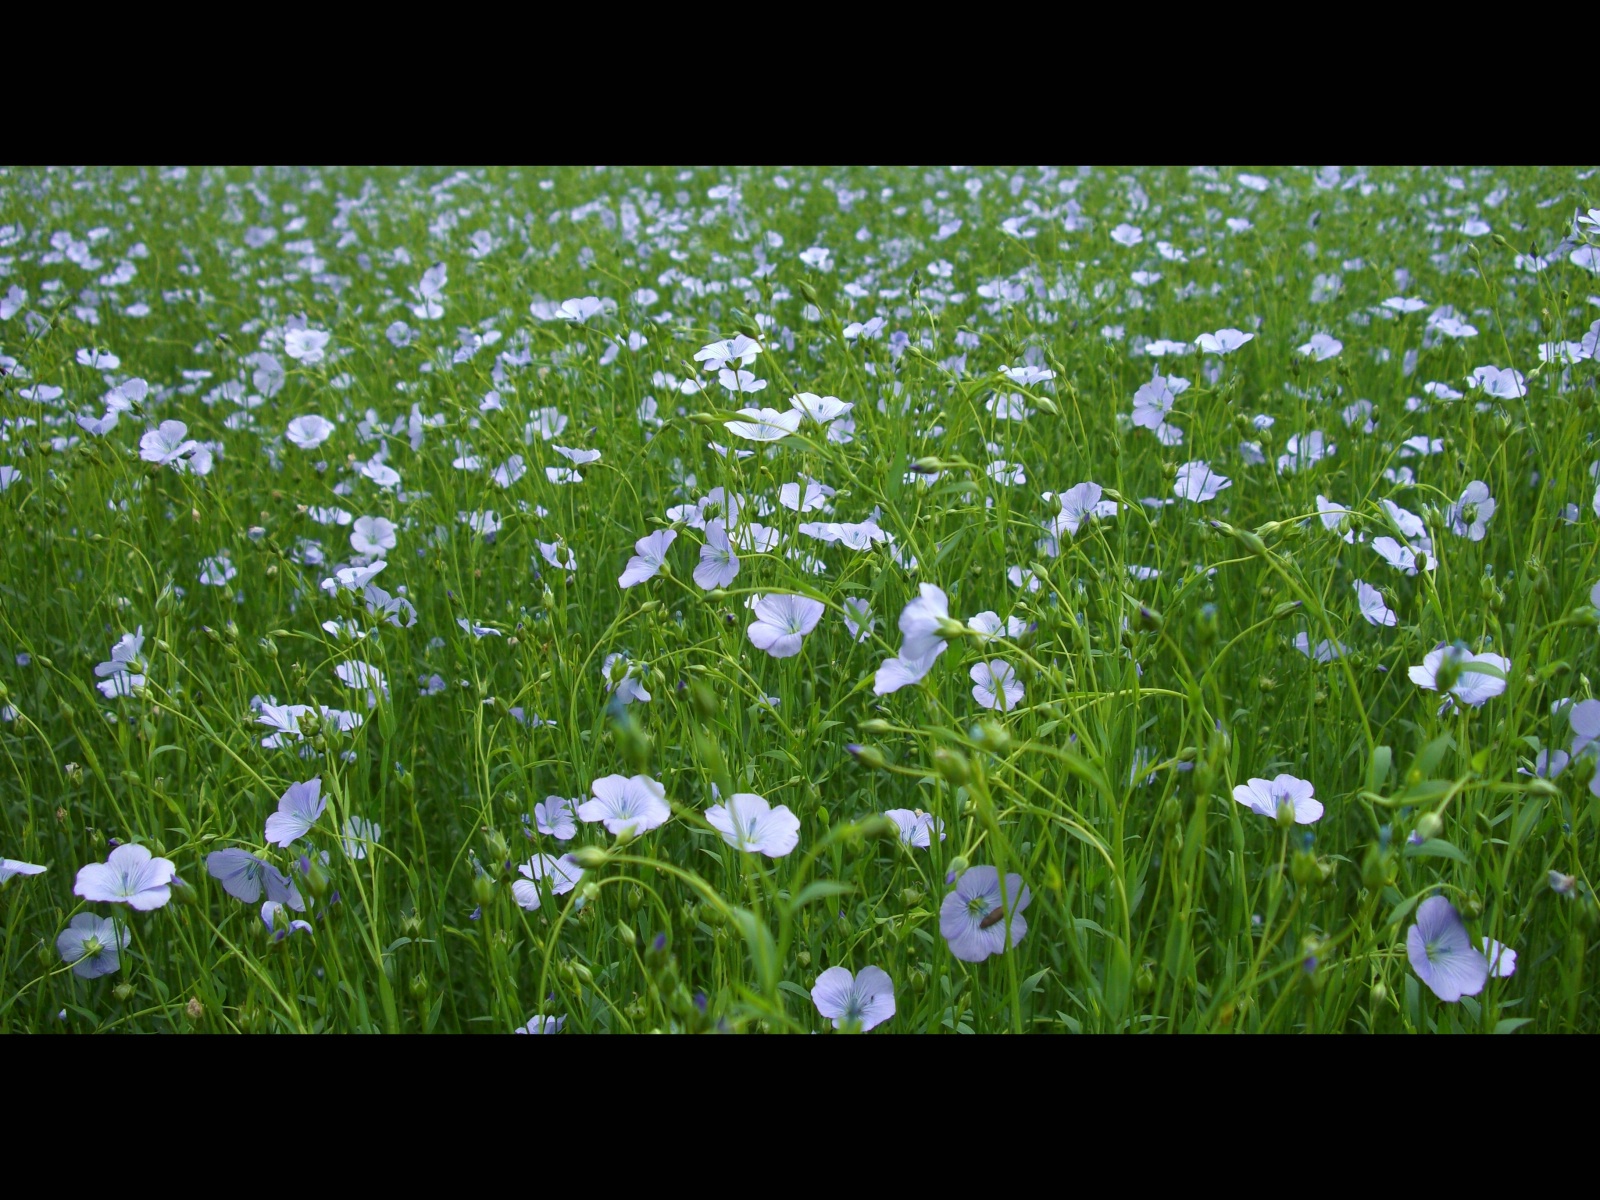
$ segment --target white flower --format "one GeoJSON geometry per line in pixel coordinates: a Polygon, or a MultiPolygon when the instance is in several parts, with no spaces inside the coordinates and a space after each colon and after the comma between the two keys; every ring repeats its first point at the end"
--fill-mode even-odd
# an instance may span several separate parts
{"type": "Polygon", "coordinates": [[[1287,805],[1293,810],[1295,824],[1310,824],[1320,819],[1324,811],[1323,805],[1314,799],[1314,787],[1310,782],[1287,774],[1279,774],[1274,779],[1252,778],[1244,785],[1238,785],[1233,790],[1234,799],[1260,815],[1275,818],[1281,806],[1287,805]]]}
{"type": "Polygon", "coordinates": [[[527,863],[518,865],[518,872],[525,877],[512,883],[514,901],[524,910],[536,911],[542,902],[538,881],[548,878],[552,895],[563,895],[575,889],[584,872],[572,854],[565,854],[559,858],[546,854],[536,854],[527,863]]]}
{"type": "Polygon", "coordinates": [[[1233,328],[1225,328],[1214,333],[1202,334],[1194,343],[1205,353],[1217,355],[1225,355],[1239,348],[1255,337],[1254,333],[1245,333],[1233,328]]]}
{"type": "Polygon", "coordinates": [[[1008,712],[1020,702],[1024,693],[1024,688],[1010,664],[1002,660],[975,663],[968,673],[974,682],[972,693],[975,700],[983,707],[1008,712]]]}
{"type": "Polygon", "coordinates": [[[1506,678],[1511,668],[1510,659],[1493,653],[1475,654],[1452,645],[1441,645],[1425,655],[1423,663],[1409,668],[1408,675],[1413,682],[1425,690],[1438,690],[1438,677],[1442,669],[1456,674],[1456,680],[1448,689],[1452,694],[1473,707],[1479,707],[1488,700],[1503,693],[1507,685],[1506,678]]]}
{"type": "Polygon", "coordinates": [[[187,439],[187,425],[180,421],[170,420],[162,422],[157,429],[146,432],[141,439],[140,456],[142,460],[162,465],[169,465],[197,448],[197,442],[187,439]]]}
{"type": "Polygon", "coordinates": [[[678,535],[674,530],[667,529],[658,531],[638,540],[635,544],[635,555],[630,559],[618,581],[621,588],[627,589],[654,577],[662,568],[669,548],[678,535]]]}
{"type": "Polygon", "coordinates": [[[756,378],[749,370],[724,368],[718,372],[718,382],[727,390],[736,394],[754,393],[766,388],[767,381],[756,378]]]}
{"type": "Polygon", "coordinates": [[[1468,381],[1469,386],[1480,388],[1488,395],[1503,399],[1512,399],[1524,397],[1527,392],[1525,378],[1522,373],[1510,368],[1503,369],[1491,365],[1476,368],[1468,381]]]}
{"type": "Polygon", "coordinates": [[[797,431],[805,415],[797,409],[782,413],[770,408],[745,408],[739,410],[739,415],[748,418],[748,421],[730,421],[725,425],[728,431],[738,437],[748,440],[762,442],[776,441],[797,431]]]}
{"type": "Polygon", "coordinates": [[[930,662],[942,652],[946,644],[943,623],[949,620],[948,600],[944,592],[934,584],[922,583],[919,587],[919,596],[910,601],[902,611],[898,622],[903,638],[899,659],[912,663],[930,662]]]}
{"type": "Polygon", "coordinates": [[[1231,480],[1215,473],[1205,461],[1190,461],[1179,467],[1173,486],[1174,495],[1180,499],[1195,503],[1202,503],[1211,500],[1222,490],[1231,486],[1231,480]]]}
{"type": "Polygon", "coordinates": [[[330,333],[308,328],[299,330],[291,330],[284,336],[284,351],[289,357],[309,366],[322,361],[325,357],[325,348],[330,339],[330,333]]]}
{"type": "Polygon", "coordinates": [[[1375,626],[1394,626],[1398,623],[1396,614],[1389,610],[1381,593],[1375,588],[1358,578],[1353,583],[1362,617],[1375,626]]]}
{"type": "Polygon", "coordinates": [[[1454,534],[1475,541],[1482,541],[1486,534],[1486,526],[1496,510],[1496,503],[1484,482],[1475,480],[1467,485],[1457,502],[1449,507],[1446,516],[1447,523],[1454,534]]]}
{"type": "Polygon", "coordinates": [[[671,812],[664,799],[665,789],[659,781],[643,775],[628,777],[614,774],[592,781],[591,788],[594,798],[577,808],[576,815],[586,823],[601,822],[612,835],[620,835],[626,832],[639,836],[660,826],[670,818],[671,812]]]}
{"type": "Polygon", "coordinates": [[[350,537],[353,549],[359,554],[380,558],[384,551],[396,547],[397,541],[395,524],[384,517],[363,516],[355,520],[350,537]]]}
{"type": "Polygon", "coordinates": [[[693,578],[697,585],[708,591],[729,586],[739,572],[740,564],[729,540],[724,523],[721,519],[714,519],[708,523],[705,529],[705,542],[700,551],[700,564],[694,569],[693,578]]]}
{"type": "Polygon", "coordinates": [[[721,833],[726,843],[744,852],[759,853],[771,858],[783,857],[791,852],[798,844],[800,821],[786,806],[772,807],[764,797],[751,793],[734,793],[726,805],[715,805],[706,812],[707,822],[721,833]]]}
{"type": "Polygon", "coordinates": [[[807,597],[790,594],[761,596],[753,605],[757,620],[748,627],[747,635],[753,644],[775,658],[791,657],[799,653],[804,636],[814,629],[826,609],[823,603],[807,597]]]}
{"type": "Polygon", "coordinates": [[[603,660],[601,671],[608,692],[613,692],[624,705],[635,702],[647,703],[652,700],[651,694],[644,688],[637,674],[639,666],[622,654],[612,653],[603,660]]]}
{"type": "Polygon", "coordinates": [[[833,396],[820,396],[805,391],[790,398],[791,407],[802,412],[813,421],[820,424],[825,424],[851,411],[854,406],[833,396]]]}
{"type": "Polygon", "coordinates": [[[1309,342],[1298,347],[1299,353],[1316,361],[1325,361],[1337,356],[1343,350],[1343,343],[1327,334],[1319,332],[1313,335],[1309,342]]]}
{"type": "Polygon", "coordinates": [[[285,432],[286,438],[300,449],[309,451],[321,445],[335,431],[336,425],[317,414],[296,417],[289,422],[285,432]]]}

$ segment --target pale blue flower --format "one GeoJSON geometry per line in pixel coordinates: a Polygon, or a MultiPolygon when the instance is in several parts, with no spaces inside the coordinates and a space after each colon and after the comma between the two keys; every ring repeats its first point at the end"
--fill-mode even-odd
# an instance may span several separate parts
{"type": "Polygon", "coordinates": [[[246,903],[253,903],[260,898],[264,887],[267,897],[298,911],[305,911],[304,901],[290,877],[269,863],[242,849],[230,848],[209,854],[204,862],[208,873],[220,882],[225,892],[246,903]]]}
{"type": "Polygon", "coordinates": [[[86,865],[78,871],[73,893],[92,902],[126,903],[137,911],[152,911],[166,905],[171,897],[170,884],[175,874],[175,865],[167,859],[154,857],[146,846],[130,843],[116,847],[105,862],[86,865]]]}
{"type": "Polygon", "coordinates": [[[1417,910],[1417,918],[1407,934],[1407,955],[1413,971],[1441,1000],[1452,1003],[1481,992],[1490,974],[1490,963],[1473,944],[1460,915],[1444,896],[1434,896],[1422,901],[1417,910]]]}
{"type": "Polygon", "coordinates": [[[124,926],[119,927],[112,919],[100,917],[92,913],[80,913],[72,919],[67,929],[58,936],[56,946],[63,962],[73,963],[73,973],[82,978],[91,979],[114,973],[120,968],[119,953],[131,943],[131,932],[124,926]]]}
{"type": "Polygon", "coordinates": [[[896,1010],[892,978],[877,966],[866,966],[856,977],[843,967],[834,966],[823,971],[818,977],[811,993],[815,1005],[822,1016],[831,1019],[834,1028],[839,1028],[847,1022],[858,1022],[862,1033],[894,1017],[896,1010]]]}
{"type": "Polygon", "coordinates": [[[955,958],[969,962],[979,962],[1006,949],[1007,926],[1010,931],[1010,945],[1015,947],[1026,933],[1027,923],[1021,912],[1031,903],[1031,893],[1018,874],[1006,874],[1003,902],[998,870],[993,865],[973,866],[961,875],[954,890],[944,898],[940,912],[940,928],[955,958]],[[1009,903],[1009,916],[1004,910],[1005,903],[1009,903]]]}
{"type": "Polygon", "coordinates": [[[326,809],[326,799],[320,796],[320,776],[307,781],[292,784],[280,799],[277,812],[269,816],[266,822],[264,836],[267,842],[286,848],[308,832],[326,809]]]}

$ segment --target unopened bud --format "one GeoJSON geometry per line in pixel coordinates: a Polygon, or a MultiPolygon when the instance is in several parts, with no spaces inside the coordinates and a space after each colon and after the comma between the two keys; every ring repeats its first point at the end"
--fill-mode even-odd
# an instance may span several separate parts
{"type": "Polygon", "coordinates": [[[609,859],[608,853],[601,847],[594,845],[585,845],[572,852],[573,858],[579,866],[586,870],[598,869],[606,865],[609,859]]]}
{"type": "Polygon", "coordinates": [[[1443,820],[1435,811],[1422,814],[1415,827],[1418,834],[1424,841],[1436,839],[1443,830],[1443,820]]]}
{"type": "Polygon", "coordinates": [[[857,744],[847,744],[846,748],[862,765],[871,769],[883,769],[887,764],[887,760],[881,750],[873,746],[857,744]]]}
{"type": "Polygon", "coordinates": [[[945,747],[935,749],[932,756],[935,769],[951,786],[960,786],[966,784],[970,777],[970,763],[960,751],[945,747]]]}

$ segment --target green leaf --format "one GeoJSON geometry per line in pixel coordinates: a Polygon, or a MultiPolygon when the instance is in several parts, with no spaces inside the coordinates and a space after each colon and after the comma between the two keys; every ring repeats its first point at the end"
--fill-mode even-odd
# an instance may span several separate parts
{"type": "Polygon", "coordinates": [[[1532,1022],[1533,1018],[1525,1017],[1515,1017],[1511,1018],[1503,1018],[1497,1022],[1492,1032],[1497,1035],[1513,1033],[1518,1029],[1532,1022]]]}
{"type": "Polygon", "coordinates": [[[853,885],[832,881],[822,880],[809,884],[790,902],[790,912],[795,912],[810,902],[828,897],[852,894],[855,890],[853,885]]]}
{"type": "Polygon", "coordinates": [[[794,995],[809,1003],[812,999],[811,993],[801,986],[789,980],[781,980],[778,985],[780,991],[794,995]]]}
{"type": "Polygon", "coordinates": [[[1120,938],[1112,942],[1111,952],[1106,965],[1104,991],[1107,1012],[1113,1021],[1119,1021],[1126,1011],[1129,999],[1132,976],[1131,963],[1128,950],[1120,938]]]}
{"type": "Polygon", "coordinates": [[[1039,986],[1044,977],[1050,973],[1051,968],[1046,967],[1033,974],[1023,981],[1019,988],[1019,998],[1028,996],[1039,986]]]}
{"type": "Polygon", "coordinates": [[[1452,859],[1468,866],[1472,865],[1472,860],[1461,850],[1449,841],[1435,838],[1427,840],[1418,845],[1406,844],[1404,851],[1405,857],[1443,857],[1452,859]]]}
{"type": "Polygon", "coordinates": [[[1369,762],[1366,780],[1366,790],[1376,793],[1380,792],[1389,775],[1392,764],[1392,749],[1387,746],[1379,746],[1374,748],[1369,762]]]}
{"type": "Polygon", "coordinates": [[[1413,761],[1412,769],[1425,778],[1431,776],[1443,760],[1446,753],[1453,748],[1455,743],[1450,735],[1445,735],[1428,743],[1413,761]]]}

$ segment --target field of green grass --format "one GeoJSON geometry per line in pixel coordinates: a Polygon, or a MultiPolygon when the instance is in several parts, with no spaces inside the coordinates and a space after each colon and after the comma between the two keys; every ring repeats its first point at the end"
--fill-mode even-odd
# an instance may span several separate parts
{"type": "Polygon", "coordinates": [[[1600,616],[1600,212],[1591,168],[610,168],[606,169],[0,169],[0,1032],[858,1033],[1598,1032],[1600,616]]]}

